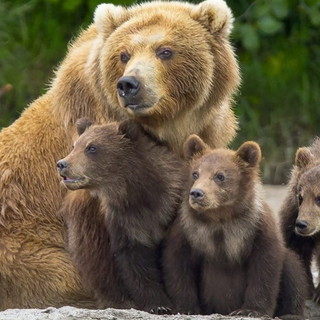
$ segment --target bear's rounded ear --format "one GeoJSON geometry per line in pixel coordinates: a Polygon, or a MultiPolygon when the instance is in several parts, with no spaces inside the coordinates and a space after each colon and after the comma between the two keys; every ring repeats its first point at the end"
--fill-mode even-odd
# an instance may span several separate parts
{"type": "Polygon", "coordinates": [[[261,151],[260,147],[257,143],[252,141],[248,141],[248,142],[243,143],[236,152],[237,157],[238,157],[247,164],[247,167],[249,167],[253,168],[258,166],[261,160],[261,151]]]}
{"type": "Polygon", "coordinates": [[[297,150],[295,157],[295,165],[300,169],[304,168],[308,165],[313,162],[314,158],[314,157],[309,148],[305,147],[302,147],[297,150]]]}
{"type": "Polygon", "coordinates": [[[192,18],[200,23],[212,33],[212,34],[219,33],[227,37],[228,37],[233,27],[233,22],[234,20],[232,12],[224,0],[207,0],[202,2],[195,6],[191,13],[192,18]]]}
{"type": "Polygon", "coordinates": [[[209,149],[209,148],[205,142],[198,136],[194,134],[193,134],[189,136],[189,137],[185,142],[183,146],[183,156],[186,160],[190,160],[194,158],[196,156],[200,156],[204,154],[207,149],[209,149]]]}
{"type": "Polygon", "coordinates": [[[121,6],[117,6],[110,4],[103,3],[98,5],[94,13],[94,23],[99,33],[107,36],[125,21],[128,19],[128,13],[127,9],[121,6]]]}
{"type": "Polygon", "coordinates": [[[85,118],[81,118],[76,121],[76,125],[77,131],[79,136],[89,127],[92,125],[91,119],[83,117],[85,118]]]}
{"type": "Polygon", "coordinates": [[[140,125],[135,121],[130,119],[131,120],[126,120],[120,123],[118,128],[118,132],[123,135],[127,138],[131,140],[137,140],[140,135],[141,135],[142,129],[140,125]]]}

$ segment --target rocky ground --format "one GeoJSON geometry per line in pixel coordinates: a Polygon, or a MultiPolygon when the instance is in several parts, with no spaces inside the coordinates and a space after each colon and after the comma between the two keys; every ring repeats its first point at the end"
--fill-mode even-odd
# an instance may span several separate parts
{"type": "MultiPolygon", "coordinates": [[[[204,316],[196,315],[192,316],[186,315],[179,315],[162,316],[154,315],[144,312],[132,309],[126,310],[109,309],[103,310],[97,310],[79,309],[71,307],[63,307],[58,309],[54,308],[40,309],[10,309],[0,313],[0,320],[256,320],[266,320],[271,318],[266,317],[260,318],[238,317],[222,316],[217,314],[213,314],[209,316],[204,316]]],[[[313,320],[320,320],[320,308],[308,300],[306,308],[306,319],[313,320]]]]}
{"type": "MultiPolygon", "coordinates": [[[[180,315],[162,316],[154,315],[132,309],[128,310],[118,310],[114,309],[98,310],[79,309],[71,307],[64,307],[58,309],[54,308],[40,309],[12,309],[0,312],[0,320],[239,320],[268,319],[266,318],[259,318],[237,317],[223,316],[215,314],[208,316],[198,316],[180,315]]],[[[271,208],[277,213],[284,198],[286,193],[286,187],[282,186],[265,186],[265,197],[271,208]]],[[[306,306],[306,319],[313,320],[320,320],[320,306],[315,304],[311,301],[307,301],[306,306]]],[[[314,273],[315,277],[319,277],[317,273],[314,273]]]]}
{"type": "Polygon", "coordinates": [[[45,320],[43,319],[57,320],[128,320],[194,320],[234,320],[238,319],[245,320],[252,320],[256,318],[238,317],[240,318],[232,317],[226,317],[215,314],[208,316],[196,316],[180,315],[162,316],[154,315],[144,312],[132,309],[128,310],[107,309],[105,310],[94,310],[80,309],[69,307],[64,307],[59,309],[51,308],[43,310],[36,309],[22,310],[18,310],[14,309],[5,311],[0,314],[0,319],[7,320],[45,320]]]}

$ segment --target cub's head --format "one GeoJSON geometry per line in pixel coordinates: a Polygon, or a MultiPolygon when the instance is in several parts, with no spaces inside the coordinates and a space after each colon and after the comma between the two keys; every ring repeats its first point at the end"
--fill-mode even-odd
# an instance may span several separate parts
{"type": "Polygon", "coordinates": [[[148,123],[153,119],[158,123],[165,120],[174,118],[178,114],[192,108],[199,108],[206,104],[213,105],[221,105],[221,101],[229,99],[239,84],[239,76],[238,65],[229,42],[229,35],[232,28],[233,19],[231,11],[223,0],[207,0],[197,5],[181,2],[156,1],[126,8],[109,4],[101,4],[96,9],[94,22],[98,32],[99,50],[99,62],[101,87],[113,108],[119,108],[140,121],[148,123]]]}
{"type": "Polygon", "coordinates": [[[90,121],[86,118],[82,118],[77,121],[77,129],[79,137],[74,144],[74,148],[68,156],[58,161],[57,166],[59,174],[63,178],[63,182],[67,188],[72,190],[81,189],[92,189],[109,188],[113,189],[120,188],[130,176],[134,174],[135,164],[138,159],[139,140],[144,134],[143,130],[132,120],[123,122],[119,124],[113,123],[102,125],[92,125],[90,121]]]}
{"type": "Polygon", "coordinates": [[[320,231],[320,164],[309,148],[299,148],[296,154],[295,163],[296,169],[301,172],[301,174],[298,180],[297,189],[297,202],[299,206],[299,211],[295,226],[295,232],[302,236],[310,236],[314,235],[320,231]]]}
{"type": "Polygon", "coordinates": [[[236,152],[228,149],[210,149],[197,135],[193,135],[188,138],[184,145],[184,157],[190,161],[191,169],[191,186],[189,196],[189,204],[197,213],[205,212],[222,207],[233,206],[244,201],[248,192],[252,192],[259,170],[259,165],[261,158],[261,151],[259,145],[254,142],[244,142],[236,152]]]}

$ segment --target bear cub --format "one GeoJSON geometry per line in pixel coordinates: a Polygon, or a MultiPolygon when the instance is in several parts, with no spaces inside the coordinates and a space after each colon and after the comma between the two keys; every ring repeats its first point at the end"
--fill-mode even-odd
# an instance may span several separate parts
{"type": "Polygon", "coordinates": [[[284,247],[280,229],[269,208],[260,198],[259,162],[261,158],[260,146],[254,142],[246,142],[236,151],[225,149],[210,149],[197,135],[192,135],[184,144],[184,157],[190,161],[190,187],[184,197],[180,212],[171,229],[165,245],[163,262],[166,288],[177,310],[183,313],[200,313],[208,314],[215,313],[248,316],[278,316],[284,319],[303,319],[305,289],[305,278],[302,266],[294,253],[284,247]]]}
{"type": "Polygon", "coordinates": [[[297,252],[304,264],[308,279],[309,297],[312,297],[315,302],[320,303],[320,283],[315,289],[311,271],[311,265],[312,257],[315,256],[318,269],[320,271],[320,256],[319,252],[320,246],[320,140],[318,137],[310,147],[299,148],[296,153],[295,160],[295,164],[291,176],[288,193],[280,211],[282,229],[287,246],[297,252]]]}
{"type": "Polygon", "coordinates": [[[165,291],[161,272],[160,253],[162,241],[169,225],[174,218],[177,211],[185,181],[184,166],[181,160],[165,146],[160,144],[150,136],[137,124],[130,119],[119,124],[113,123],[105,125],[92,125],[88,119],[80,119],[77,123],[79,138],[74,144],[74,148],[68,156],[57,163],[58,170],[66,187],[71,190],[78,190],[69,193],[62,207],[62,213],[65,217],[68,230],[68,240],[71,253],[75,263],[88,287],[94,292],[100,307],[135,308],[155,313],[170,313],[171,302],[165,291]]]}

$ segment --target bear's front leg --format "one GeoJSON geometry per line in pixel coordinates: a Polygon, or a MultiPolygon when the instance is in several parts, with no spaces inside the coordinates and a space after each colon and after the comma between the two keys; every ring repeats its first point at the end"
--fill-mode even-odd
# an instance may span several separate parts
{"type": "Polygon", "coordinates": [[[127,246],[117,252],[116,256],[119,272],[125,286],[130,296],[137,306],[137,308],[148,312],[160,314],[167,314],[171,313],[172,303],[165,292],[159,262],[159,252],[158,248],[150,248],[136,243],[135,245],[127,246]]]}
{"type": "Polygon", "coordinates": [[[168,237],[165,242],[163,257],[163,269],[165,286],[169,296],[172,300],[174,305],[174,311],[184,314],[200,314],[200,305],[198,295],[198,283],[197,276],[199,272],[199,264],[192,255],[192,251],[190,246],[182,232],[182,227],[179,223],[179,218],[174,223],[168,237]]]}
{"type": "Polygon", "coordinates": [[[253,249],[250,256],[248,257],[247,282],[247,286],[244,297],[244,302],[237,312],[242,311],[241,315],[246,313],[248,309],[250,314],[253,311],[263,315],[267,315],[272,317],[275,312],[280,285],[280,281],[283,261],[284,259],[284,250],[276,234],[276,229],[270,222],[270,227],[266,222],[264,230],[259,230],[253,244],[253,249]]]}

